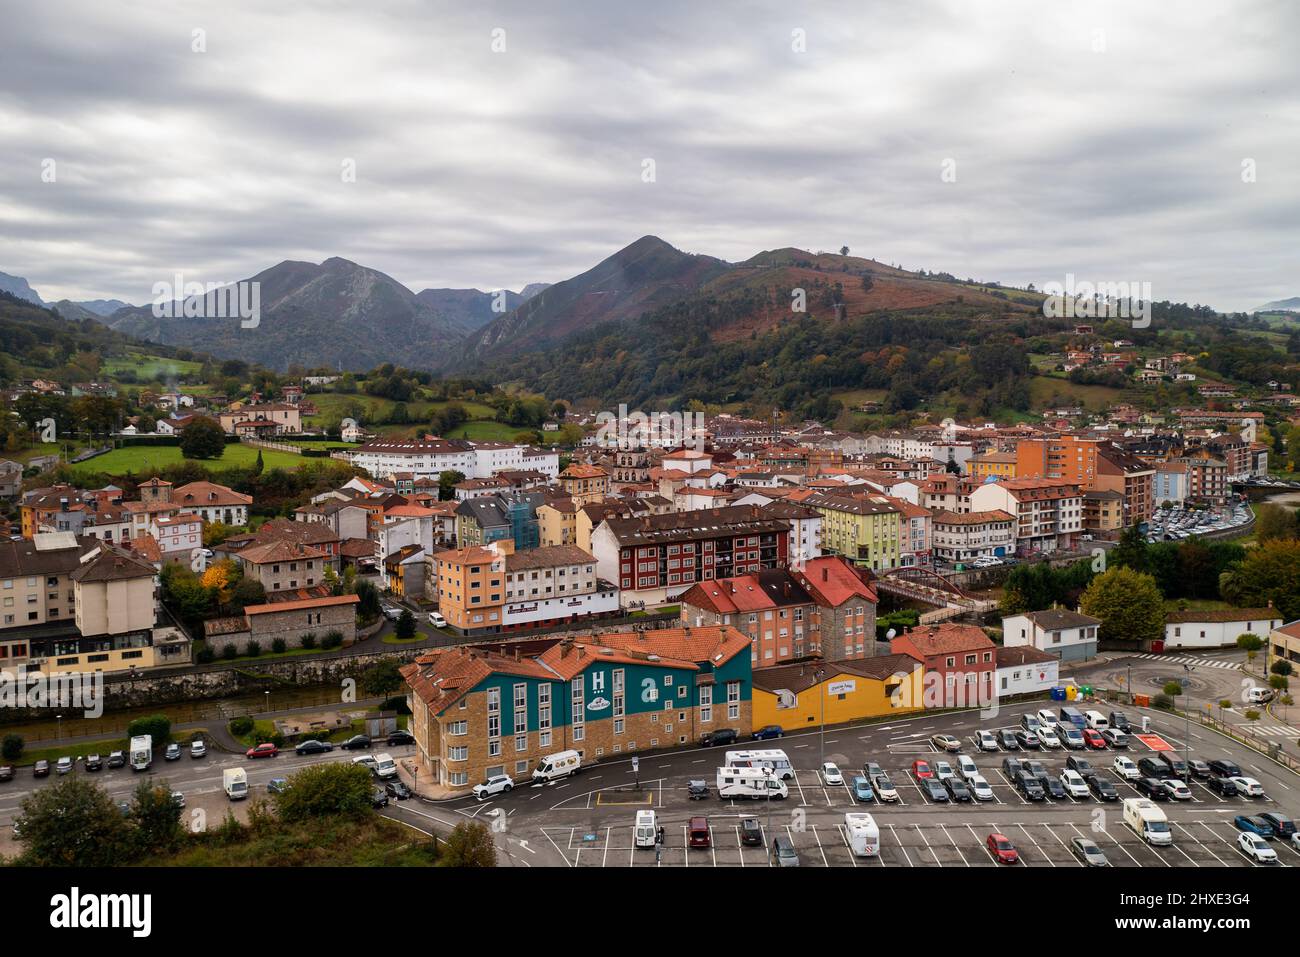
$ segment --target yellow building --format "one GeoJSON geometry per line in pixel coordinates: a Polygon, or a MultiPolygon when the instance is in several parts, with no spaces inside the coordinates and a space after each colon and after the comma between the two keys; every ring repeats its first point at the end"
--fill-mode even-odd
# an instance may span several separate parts
{"type": "Polygon", "coordinates": [[[906,519],[901,509],[883,495],[860,496],[834,492],[809,497],[801,503],[822,515],[821,532],[822,551],[839,555],[860,566],[866,566],[877,572],[892,570],[901,566],[900,556],[901,530],[906,519]]]}
{"type": "Polygon", "coordinates": [[[579,506],[604,500],[610,491],[610,476],[602,467],[575,462],[570,464],[559,476],[559,483],[566,494],[570,496],[579,506]]]}
{"type": "Polygon", "coordinates": [[[991,451],[978,455],[973,456],[966,462],[967,475],[982,482],[990,476],[999,479],[1016,477],[1017,471],[1017,452],[991,451]]]}
{"type": "Polygon", "coordinates": [[[577,504],[571,499],[556,499],[538,507],[537,512],[539,531],[539,545],[544,546],[570,545],[577,543],[577,517],[579,510],[577,504]]]}
{"type": "Polygon", "coordinates": [[[923,667],[908,655],[885,655],[851,662],[826,662],[814,660],[804,663],[757,669],[753,672],[753,724],[755,729],[777,724],[788,733],[803,729],[820,727],[823,719],[828,726],[872,718],[923,711],[923,667]]]}

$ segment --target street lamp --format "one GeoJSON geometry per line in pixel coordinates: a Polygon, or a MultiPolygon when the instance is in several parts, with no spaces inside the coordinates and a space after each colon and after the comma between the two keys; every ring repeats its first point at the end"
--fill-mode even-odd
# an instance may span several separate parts
{"type": "MultiPolygon", "coordinates": [[[[1186,701],[1184,706],[1185,720],[1185,783],[1190,787],[1191,770],[1190,763],[1190,692],[1188,692],[1186,701]]],[[[1183,683],[1184,690],[1186,693],[1190,684],[1190,674],[1195,668],[1187,664],[1182,665],[1188,677],[1185,677],[1183,683]]]]}
{"type": "Polygon", "coordinates": [[[825,669],[820,667],[815,670],[815,677],[818,681],[821,706],[821,713],[820,730],[819,735],[820,739],[821,765],[825,766],[825,687],[824,680],[826,673],[825,669]]]}
{"type": "Polygon", "coordinates": [[[771,784],[773,771],[772,767],[764,766],[763,770],[765,777],[765,792],[767,816],[765,831],[765,840],[768,840],[770,854],[771,812],[772,788],[771,784]]]}

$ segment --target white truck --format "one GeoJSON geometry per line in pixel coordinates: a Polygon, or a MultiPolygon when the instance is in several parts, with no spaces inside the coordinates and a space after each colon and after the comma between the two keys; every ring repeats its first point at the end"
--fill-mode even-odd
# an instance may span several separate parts
{"type": "Polygon", "coordinates": [[[397,776],[398,772],[397,766],[393,758],[388,753],[380,753],[374,756],[374,764],[372,769],[375,776],[382,779],[389,779],[397,776]]]}
{"type": "Polygon", "coordinates": [[[131,737],[129,759],[133,771],[144,771],[149,769],[152,763],[153,747],[152,737],[148,735],[131,737]]]}
{"type": "Polygon", "coordinates": [[[1123,801],[1124,822],[1151,845],[1165,846],[1172,845],[1172,834],[1165,814],[1152,800],[1128,798],[1123,801]]]}
{"type": "Polygon", "coordinates": [[[241,800],[247,797],[249,792],[246,771],[242,768],[228,768],[223,771],[223,789],[231,801],[241,800]]]}
{"type": "Polygon", "coordinates": [[[761,768],[733,767],[717,768],[716,784],[720,798],[785,799],[788,795],[788,786],[778,773],[761,768]]]}
{"type": "Polygon", "coordinates": [[[880,835],[878,826],[870,813],[848,812],[845,816],[845,824],[849,845],[854,855],[861,857],[873,857],[878,855],[880,847],[880,835]]]}
{"type": "Polygon", "coordinates": [[[581,755],[575,750],[567,750],[543,757],[538,766],[532,773],[532,780],[536,783],[544,783],[560,779],[579,772],[581,768],[581,755]]]}

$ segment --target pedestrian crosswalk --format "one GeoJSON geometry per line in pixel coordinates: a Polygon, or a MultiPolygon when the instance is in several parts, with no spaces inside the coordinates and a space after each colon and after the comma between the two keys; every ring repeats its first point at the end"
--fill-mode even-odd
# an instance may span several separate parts
{"type": "Polygon", "coordinates": [[[1300,730],[1283,724],[1269,724],[1251,723],[1245,725],[1246,729],[1258,736],[1271,740],[1288,740],[1300,737],[1300,730]]]}
{"type": "Polygon", "coordinates": [[[1139,653],[1131,656],[1136,658],[1181,664],[1187,664],[1197,667],[1204,667],[1234,670],[1240,670],[1240,663],[1203,658],[1165,654],[1139,653]]]}

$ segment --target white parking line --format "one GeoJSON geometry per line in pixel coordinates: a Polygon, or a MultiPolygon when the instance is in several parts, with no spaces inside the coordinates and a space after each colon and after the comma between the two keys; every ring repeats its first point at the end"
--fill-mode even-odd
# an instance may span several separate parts
{"type": "Polygon", "coordinates": [[[907,852],[906,847],[898,838],[897,830],[892,823],[888,823],[887,825],[894,836],[894,842],[902,852],[910,868],[916,866],[907,852]]]}
{"type": "Polygon", "coordinates": [[[961,858],[966,867],[971,867],[970,863],[962,852],[956,841],[948,831],[947,827],[940,821],[940,826],[943,830],[945,834],[949,839],[953,847],[961,858]]]}

